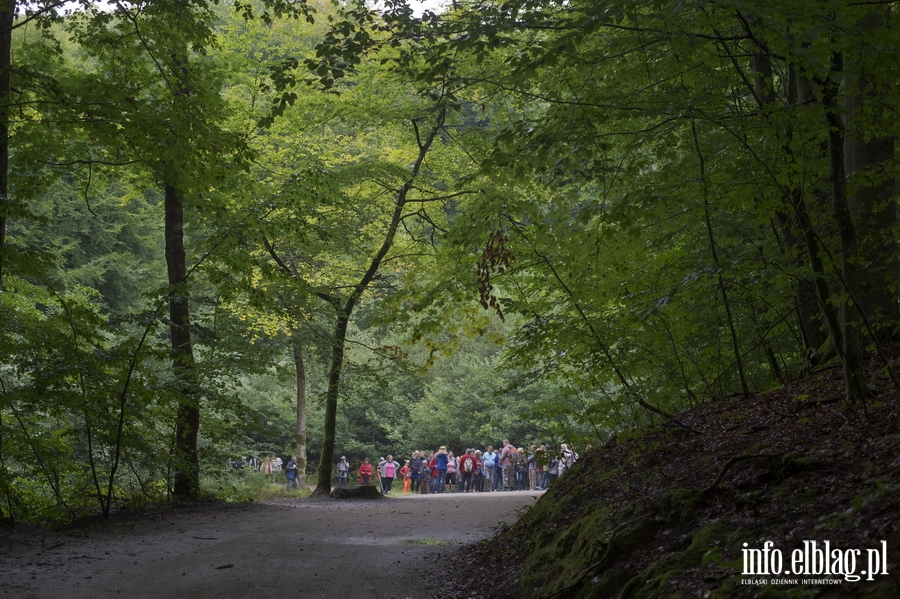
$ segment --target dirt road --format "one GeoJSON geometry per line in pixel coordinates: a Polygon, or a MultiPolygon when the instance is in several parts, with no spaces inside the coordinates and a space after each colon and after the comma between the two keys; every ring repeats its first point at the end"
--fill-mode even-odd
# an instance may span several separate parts
{"type": "Polygon", "coordinates": [[[515,520],[516,514],[536,502],[540,492],[454,494],[396,497],[380,500],[298,500],[261,504],[219,504],[180,508],[111,518],[58,533],[23,526],[0,532],[0,599],[92,599],[109,597],[217,599],[305,597],[336,599],[414,599],[432,597],[430,581],[457,574],[448,555],[460,547],[490,535],[492,527],[515,520]]]}

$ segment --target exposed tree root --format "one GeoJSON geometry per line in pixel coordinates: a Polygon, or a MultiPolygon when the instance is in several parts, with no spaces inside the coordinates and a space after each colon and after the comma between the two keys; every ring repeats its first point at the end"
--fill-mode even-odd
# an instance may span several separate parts
{"type": "Polygon", "coordinates": [[[763,454],[745,454],[734,456],[728,459],[722,467],[715,480],[707,487],[701,492],[705,494],[715,489],[729,469],[735,464],[741,461],[756,458],[779,458],[785,455],[782,453],[767,453],[763,454]]]}

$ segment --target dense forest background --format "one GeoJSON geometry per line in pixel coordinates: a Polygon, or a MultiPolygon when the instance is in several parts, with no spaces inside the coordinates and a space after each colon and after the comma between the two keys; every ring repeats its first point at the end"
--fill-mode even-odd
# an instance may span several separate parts
{"type": "Polygon", "coordinates": [[[378,5],[278,0],[215,2],[192,0],[31,2],[1,1],[0,16],[0,509],[7,520],[68,519],[137,502],[227,493],[223,469],[227,458],[272,452],[300,454],[320,493],[330,491],[333,462],[446,445],[455,450],[500,442],[591,445],[652,420],[677,423],[676,412],[706,400],[774,387],[814,367],[840,365],[848,403],[870,401],[861,356],[898,332],[896,194],[898,19],[895,2],[798,1],[794,2],[458,1],[439,13],[414,11],[402,0],[378,5]]]}

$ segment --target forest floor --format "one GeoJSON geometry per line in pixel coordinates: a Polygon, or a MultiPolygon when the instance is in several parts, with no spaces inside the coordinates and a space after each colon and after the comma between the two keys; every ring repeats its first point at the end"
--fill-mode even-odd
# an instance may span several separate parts
{"type": "Polygon", "coordinates": [[[456,578],[459,568],[448,556],[461,546],[490,536],[498,525],[511,522],[540,496],[539,492],[410,495],[371,500],[294,499],[250,504],[216,502],[118,513],[105,520],[87,520],[63,530],[51,531],[22,524],[0,529],[0,599],[185,598],[189,599],[315,597],[342,599],[415,598],[432,596],[431,588],[441,577],[456,578]]]}
{"type": "Polygon", "coordinates": [[[865,403],[845,403],[840,368],[830,366],[766,392],[732,397],[695,406],[666,423],[618,435],[586,455],[513,525],[461,552],[456,559],[479,584],[448,585],[440,596],[471,599],[684,598],[783,597],[900,598],[900,391],[884,365],[885,356],[897,374],[900,370],[900,344],[868,357],[867,382],[873,394],[865,403]],[[748,567],[750,555],[766,565],[748,567]]]}

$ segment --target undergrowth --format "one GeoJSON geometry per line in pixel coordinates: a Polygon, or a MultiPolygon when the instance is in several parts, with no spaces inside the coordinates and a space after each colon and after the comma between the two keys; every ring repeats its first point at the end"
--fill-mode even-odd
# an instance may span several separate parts
{"type": "Polygon", "coordinates": [[[201,494],[204,499],[219,499],[230,502],[245,502],[262,501],[295,497],[308,497],[310,493],[309,489],[286,491],[286,480],[283,474],[277,474],[267,475],[262,473],[249,471],[228,471],[221,473],[201,475],[201,494]]]}

